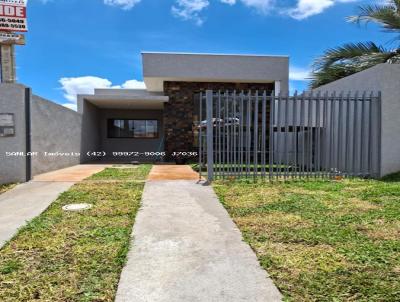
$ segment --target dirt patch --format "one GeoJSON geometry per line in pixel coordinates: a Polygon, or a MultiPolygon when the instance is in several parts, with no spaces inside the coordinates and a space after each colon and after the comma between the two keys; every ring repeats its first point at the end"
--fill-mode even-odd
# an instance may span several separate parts
{"type": "Polygon", "coordinates": [[[147,180],[157,181],[168,180],[199,180],[199,174],[194,171],[189,165],[155,165],[151,170],[147,180]]]}
{"type": "Polygon", "coordinates": [[[371,226],[366,228],[364,231],[367,235],[369,237],[372,239],[385,240],[398,240],[399,237],[400,239],[400,222],[394,222],[390,223],[386,222],[381,223],[380,224],[378,220],[377,223],[371,226]]]}
{"type": "Polygon", "coordinates": [[[310,272],[320,271],[331,272],[346,266],[346,261],[345,257],[336,252],[334,248],[328,245],[321,245],[311,246],[300,244],[274,243],[270,243],[257,248],[257,253],[261,255],[268,255],[280,266],[284,269],[290,271],[290,273],[296,276],[300,275],[303,271],[310,272]]]}
{"type": "Polygon", "coordinates": [[[265,231],[273,226],[273,228],[280,227],[289,228],[308,227],[312,226],[312,223],[306,221],[301,217],[297,215],[276,212],[272,214],[256,214],[243,217],[239,217],[235,218],[235,222],[239,225],[251,230],[258,231],[265,231]]]}
{"type": "Polygon", "coordinates": [[[236,190],[227,191],[225,195],[225,199],[231,208],[255,208],[259,207],[263,205],[272,203],[279,199],[281,192],[279,189],[271,187],[263,188],[257,188],[253,190],[247,190],[244,192],[239,192],[236,190]]]}
{"type": "Polygon", "coordinates": [[[335,211],[335,216],[340,216],[352,213],[364,213],[372,210],[376,210],[380,208],[380,206],[372,203],[368,201],[356,198],[344,198],[341,196],[340,198],[334,199],[334,196],[331,196],[330,200],[329,198],[321,200],[322,203],[330,209],[335,211]]]}
{"type": "Polygon", "coordinates": [[[363,211],[375,210],[380,208],[379,206],[368,201],[363,200],[356,198],[352,198],[348,200],[349,204],[355,209],[363,211]]]}

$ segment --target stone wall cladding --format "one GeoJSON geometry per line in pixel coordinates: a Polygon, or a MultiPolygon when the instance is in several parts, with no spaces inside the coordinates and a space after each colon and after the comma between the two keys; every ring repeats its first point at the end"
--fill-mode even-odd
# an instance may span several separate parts
{"type": "Polygon", "coordinates": [[[169,97],[169,102],[165,105],[164,112],[165,149],[167,153],[187,151],[195,151],[193,144],[194,140],[193,131],[193,125],[195,109],[194,95],[207,90],[240,91],[257,91],[271,91],[275,88],[273,83],[225,83],[193,82],[178,82],[166,81],[164,84],[164,94],[169,97]]]}

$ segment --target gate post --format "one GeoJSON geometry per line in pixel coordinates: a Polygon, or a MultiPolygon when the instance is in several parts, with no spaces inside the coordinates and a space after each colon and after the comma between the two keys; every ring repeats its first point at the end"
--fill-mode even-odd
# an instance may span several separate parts
{"type": "Polygon", "coordinates": [[[213,91],[211,90],[206,90],[206,102],[207,124],[207,130],[206,134],[207,144],[207,168],[208,182],[212,182],[214,177],[214,146],[213,129],[214,125],[213,124],[213,91]]]}
{"type": "Polygon", "coordinates": [[[378,150],[377,154],[378,160],[378,170],[376,174],[377,178],[379,178],[383,177],[382,168],[382,129],[383,131],[382,124],[382,92],[380,91],[378,92],[377,105],[378,109],[377,107],[378,133],[378,150]]]}

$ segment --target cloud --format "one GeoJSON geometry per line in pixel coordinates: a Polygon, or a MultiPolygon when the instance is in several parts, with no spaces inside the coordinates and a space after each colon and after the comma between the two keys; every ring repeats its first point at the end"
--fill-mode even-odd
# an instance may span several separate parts
{"type": "MultiPolygon", "coordinates": [[[[143,0],[102,0],[104,4],[110,6],[119,7],[125,10],[127,10],[131,9],[137,4],[141,2],[143,0]]],[[[36,0],[44,4],[55,1],[53,0],[36,0]]],[[[27,1],[29,0],[25,0],[27,1]]]]}
{"type": "Polygon", "coordinates": [[[77,104],[75,103],[76,104],[72,103],[66,103],[61,105],[67,108],[72,110],[77,111],[77,104]]]}
{"type": "MultiPolygon", "coordinates": [[[[173,0],[176,2],[172,5],[171,10],[172,14],[176,17],[186,21],[193,21],[196,25],[200,26],[204,23],[205,18],[202,12],[211,5],[210,3],[218,1],[228,5],[233,6],[239,3],[262,14],[267,14],[271,12],[275,12],[280,14],[289,16],[297,20],[303,20],[315,15],[321,14],[327,9],[339,3],[347,3],[356,2],[362,0],[295,0],[297,4],[291,5],[287,5],[288,1],[270,0],[173,0]]],[[[143,0],[102,0],[105,5],[119,7],[124,10],[132,9],[135,5],[141,2],[143,0]]],[[[54,0],[37,0],[43,3],[49,2],[54,0]]],[[[385,0],[375,0],[384,2],[385,0]]]]}
{"type": "Polygon", "coordinates": [[[221,2],[227,4],[232,5],[236,4],[236,0],[220,0],[221,2]]]}
{"type": "Polygon", "coordinates": [[[64,92],[64,97],[70,102],[75,103],[77,94],[90,94],[94,93],[94,88],[111,88],[112,84],[109,80],[97,77],[91,76],[86,76],[82,77],[60,78],[59,82],[61,85],[64,92]]]}
{"type": "Polygon", "coordinates": [[[290,68],[289,75],[289,79],[292,81],[308,81],[310,76],[310,71],[308,70],[309,69],[292,66],[290,68]]]}
{"type": "Polygon", "coordinates": [[[61,84],[61,88],[64,94],[63,94],[68,103],[63,104],[65,107],[76,110],[77,94],[93,94],[95,88],[110,88],[121,89],[119,88],[128,89],[145,89],[145,83],[140,81],[134,80],[129,80],[125,82],[121,85],[113,85],[111,81],[107,79],[102,78],[93,76],[84,76],[82,77],[65,77],[60,79],[59,82],[61,84]]]}
{"type": "Polygon", "coordinates": [[[347,3],[359,1],[360,0],[296,0],[296,4],[294,6],[282,5],[283,1],[271,0],[219,0],[220,2],[232,5],[239,3],[239,2],[246,6],[254,9],[258,12],[264,14],[268,13],[272,11],[280,13],[284,15],[288,15],[293,18],[297,20],[302,20],[307,18],[321,13],[338,3],[347,3]]]}
{"type": "Polygon", "coordinates": [[[265,13],[273,9],[274,8],[274,4],[276,0],[218,0],[221,2],[230,5],[235,5],[235,4],[240,2],[244,5],[248,7],[256,9],[257,11],[261,13],[265,13]]]}
{"type": "Polygon", "coordinates": [[[258,11],[262,13],[266,13],[274,8],[275,2],[274,0],[241,0],[242,3],[246,6],[251,7],[249,8],[254,8],[258,11]]]}
{"type": "Polygon", "coordinates": [[[172,6],[171,11],[174,16],[179,18],[183,20],[193,20],[197,26],[203,25],[204,19],[201,15],[200,17],[200,13],[209,6],[210,2],[207,0],[176,0],[175,5],[172,6]]]}
{"type": "MultiPolygon", "coordinates": [[[[201,15],[202,11],[206,9],[210,4],[210,0],[175,0],[175,5],[172,6],[171,10],[173,15],[183,20],[190,20],[194,21],[196,25],[201,26],[204,22],[204,16],[201,15]]],[[[276,0],[218,0],[221,2],[232,6],[239,2],[243,4],[248,7],[253,8],[262,13],[266,13],[273,8],[273,4],[276,0]]]]}
{"type": "Polygon", "coordinates": [[[129,80],[127,81],[121,85],[121,88],[126,89],[146,89],[145,83],[141,81],[133,80],[129,80]]]}
{"type": "Polygon", "coordinates": [[[104,0],[104,4],[111,6],[119,7],[125,10],[128,10],[132,8],[142,0],[104,0]]]}
{"type": "Polygon", "coordinates": [[[346,3],[355,2],[359,0],[298,0],[296,7],[286,10],[286,13],[291,17],[297,20],[303,20],[315,15],[319,14],[338,3],[346,3]]]}
{"type": "Polygon", "coordinates": [[[311,71],[307,68],[300,67],[294,66],[290,66],[289,75],[290,84],[288,85],[290,86],[289,93],[293,95],[296,91],[300,92],[308,89],[309,80],[311,71]]]}

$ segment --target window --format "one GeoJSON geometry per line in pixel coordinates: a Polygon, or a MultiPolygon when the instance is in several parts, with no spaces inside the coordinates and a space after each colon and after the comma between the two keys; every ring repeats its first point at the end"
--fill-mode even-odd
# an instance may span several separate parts
{"type": "Polygon", "coordinates": [[[158,138],[159,134],[158,125],[158,120],[135,120],[113,119],[108,119],[108,137],[111,138],[158,138]]]}
{"type": "Polygon", "coordinates": [[[15,127],[14,114],[12,113],[0,113],[0,137],[6,137],[15,136],[15,127]]]}

